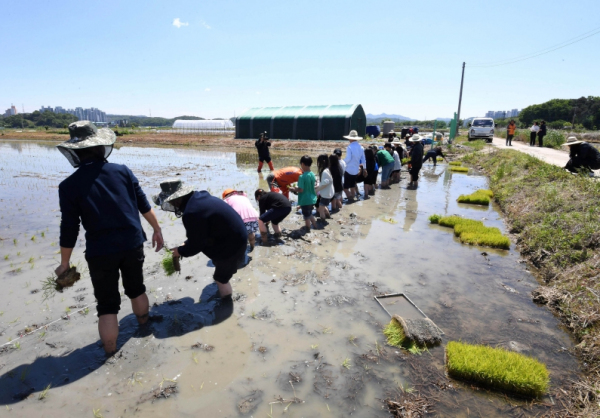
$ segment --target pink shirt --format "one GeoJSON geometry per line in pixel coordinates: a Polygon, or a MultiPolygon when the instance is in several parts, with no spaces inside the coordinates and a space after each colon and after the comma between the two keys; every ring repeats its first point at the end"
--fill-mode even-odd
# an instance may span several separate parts
{"type": "Polygon", "coordinates": [[[231,206],[241,217],[243,219],[244,223],[256,221],[258,220],[258,214],[245,194],[243,195],[235,195],[235,194],[225,199],[225,202],[231,206]]]}

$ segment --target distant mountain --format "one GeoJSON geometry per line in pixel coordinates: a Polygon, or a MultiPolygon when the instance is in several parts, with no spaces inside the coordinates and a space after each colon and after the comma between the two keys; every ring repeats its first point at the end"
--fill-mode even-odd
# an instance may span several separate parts
{"type": "Polygon", "coordinates": [[[376,115],[370,114],[366,114],[367,120],[375,120],[390,119],[395,121],[402,120],[411,121],[416,119],[413,119],[405,116],[394,114],[386,114],[385,113],[376,115]]]}

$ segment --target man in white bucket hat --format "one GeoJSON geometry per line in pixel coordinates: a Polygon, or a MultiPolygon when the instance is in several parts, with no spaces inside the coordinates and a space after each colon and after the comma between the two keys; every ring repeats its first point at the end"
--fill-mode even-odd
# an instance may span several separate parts
{"type": "Polygon", "coordinates": [[[346,157],[344,160],[346,164],[346,167],[344,175],[344,183],[343,185],[344,191],[349,201],[352,201],[357,194],[356,188],[357,186],[357,177],[360,171],[360,166],[365,164],[364,150],[360,144],[357,141],[361,139],[356,130],[351,130],[349,135],[343,137],[350,141],[346,151],[346,157]]]}
{"type": "Polygon", "coordinates": [[[419,134],[414,134],[409,140],[412,144],[412,148],[410,152],[411,162],[410,161],[411,167],[409,171],[411,176],[411,180],[408,187],[414,187],[415,189],[418,185],[418,181],[419,171],[421,170],[423,162],[423,145],[419,134]]]}
{"type": "Polygon", "coordinates": [[[594,170],[600,169],[600,152],[592,145],[584,141],[578,140],[576,137],[572,136],[567,139],[565,145],[569,147],[570,159],[564,168],[574,173],[583,171],[591,174],[593,169],[594,170]]]}
{"type": "Polygon", "coordinates": [[[77,170],[59,185],[59,198],[61,213],[60,237],[61,263],[55,272],[59,276],[70,267],[70,258],[77,240],[81,222],[86,232],[86,258],[97,303],[99,333],[105,352],[112,355],[117,349],[118,325],[117,314],[120,309],[121,297],[118,284],[120,274],[126,295],[130,298],[133,310],[140,325],[146,323],[149,317],[149,303],[143,279],[144,252],[143,247],[146,237],[139,216],[140,212],[154,229],[152,241],[158,252],[163,246],[163,237],[157,218],[135,176],[127,166],[109,163],[105,160],[111,153],[116,137],[110,129],[99,129],[89,121],[78,121],[69,125],[70,139],[57,146],[59,150],[77,170]]]}

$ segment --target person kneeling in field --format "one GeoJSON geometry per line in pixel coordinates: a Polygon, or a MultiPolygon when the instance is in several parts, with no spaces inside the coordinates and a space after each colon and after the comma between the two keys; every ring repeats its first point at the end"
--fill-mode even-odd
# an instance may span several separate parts
{"type": "Polygon", "coordinates": [[[302,174],[302,170],[297,167],[283,167],[285,168],[279,169],[268,175],[266,179],[268,184],[271,191],[275,191],[275,183],[280,188],[281,192],[285,197],[289,199],[289,186],[297,181],[302,174]]]}
{"type": "Polygon", "coordinates": [[[570,159],[564,168],[574,173],[583,171],[592,174],[592,170],[600,169],[600,151],[590,144],[586,142],[578,140],[576,137],[568,137],[566,144],[569,148],[570,159]]]}
{"type": "Polygon", "coordinates": [[[60,239],[61,264],[55,271],[58,277],[69,269],[71,256],[76,243],[81,223],[86,231],[86,258],[97,304],[99,334],[105,353],[110,354],[116,353],[119,330],[117,315],[120,309],[121,297],[119,290],[119,272],[122,277],[125,294],[130,298],[133,312],[141,326],[149,320],[149,302],[143,280],[144,246],[146,237],[140,221],[139,212],[154,229],[152,242],[158,252],[163,246],[163,237],[158,221],[137,179],[127,166],[106,162],[116,140],[115,133],[106,128],[98,130],[90,121],[77,121],[68,126],[71,139],[57,146],[59,150],[77,170],[59,185],[59,199],[61,212],[60,239]]]}
{"type": "Polygon", "coordinates": [[[286,197],[279,193],[275,192],[267,192],[262,189],[255,190],[255,200],[259,203],[260,216],[258,222],[261,235],[261,240],[264,245],[268,242],[268,224],[272,222],[276,238],[281,237],[281,230],[278,224],[281,222],[288,216],[291,211],[291,203],[286,197]]]}
{"type": "Polygon", "coordinates": [[[227,189],[222,193],[223,200],[235,210],[240,216],[244,222],[248,236],[248,240],[250,244],[250,250],[253,251],[255,244],[255,233],[259,231],[258,220],[258,214],[252,205],[246,194],[242,191],[236,191],[232,189],[227,189]]]}
{"type": "Polygon", "coordinates": [[[187,240],[182,245],[171,250],[174,257],[191,257],[201,252],[211,259],[215,267],[213,277],[218,286],[220,298],[224,299],[231,296],[232,288],[229,282],[232,277],[245,262],[248,236],[243,220],[233,208],[223,201],[211,195],[206,191],[194,191],[192,187],[183,185],[183,181],[176,179],[160,182],[161,193],[151,199],[163,210],[173,212],[181,218],[186,231],[187,240]]]}

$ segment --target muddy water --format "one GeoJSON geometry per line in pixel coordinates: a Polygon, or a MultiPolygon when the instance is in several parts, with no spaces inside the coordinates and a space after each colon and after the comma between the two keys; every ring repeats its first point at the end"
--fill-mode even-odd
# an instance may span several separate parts
{"type": "MultiPolygon", "coordinates": [[[[447,172],[445,165],[424,167],[419,190],[406,190],[406,174],[400,183],[368,200],[345,206],[324,229],[305,235],[296,232],[303,222],[294,211],[283,224],[285,239],[278,245],[254,249],[249,264],[233,277],[235,300],[232,307],[214,297],[211,262],[203,255],[182,261],[182,275],[167,277],[158,266],[161,257],[146,244],[145,279],[154,312],[163,314],[163,321],[139,330],[125,297],[120,314],[120,353],[107,361],[97,340],[94,298],[89,278],[43,302],[40,282],[58,265],[58,183],[73,171],[52,143],[0,142],[0,268],[3,291],[0,296],[0,401],[7,416],[30,416],[42,408],[47,416],[93,416],[93,410],[104,416],[328,416],[387,416],[380,399],[407,386],[435,399],[433,410],[440,416],[478,416],[534,415],[543,409],[454,382],[445,378],[443,345],[417,356],[386,346],[381,330],[390,318],[373,299],[374,294],[403,292],[445,332],[444,341],[457,340],[516,348],[545,362],[551,373],[551,393],[575,375],[578,366],[567,350],[573,346],[550,312],[531,303],[529,293],[537,285],[514,250],[499,251],[461,245],[447,228],[430,225],[427,218],[432,213],[465,215],[506,231],[497,209],[456,204],[457,196],[487,186],[485,177],[447,172]],[[37,399],[48,383],[52,385],[44,400],[37,399]],[[175,381],[179,393],[167,393],[175,381]],[[154,399],[162,388],[167,398],[154,399]],[[41,328],[21,338],[17,336],[41,328]]],[[[227,187],[250,192],[267,184],[255,171],[255,154],[192,149],[120,147],[109,160],[130,166],[149,196],[157,192],[160,179],[175,176],[218,196],[227,187]]],[[[166,212],[158,212],[167,244],[175,245],[185,238],[181,221],[166,212]]],[[[275,167],[298,164],[299,154],[275,156],[275,167]]],[[[74,261],[85,267],[83,233],[74,252],[74,261]]],[[[542,401],[552,403],[549,395],[542,401]]]]}

